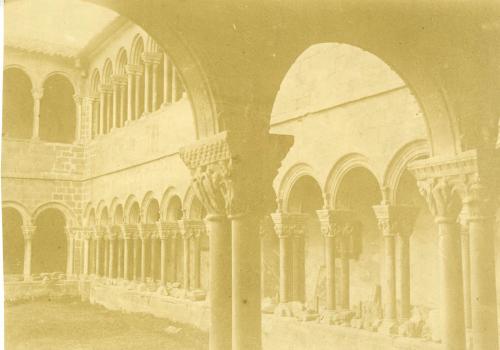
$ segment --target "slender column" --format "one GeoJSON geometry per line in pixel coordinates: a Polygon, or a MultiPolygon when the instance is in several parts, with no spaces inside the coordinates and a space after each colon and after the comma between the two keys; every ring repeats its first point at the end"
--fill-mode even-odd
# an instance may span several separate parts
{"type": "Polygon", "coordinates": [[[157,241],[156,234],[152,234],[150,240],[150,276],[153,283],[155,282],[156,278],[156,272],[157,274],[156,267],[156,247],[157,241]]]}
{"type": "Polygon", "coordinates": [[[168,275],[171,282],[177,282],[177,240],[179,233],[179,228],[178,223],[174,222],[168,223],[169,231],[168,235],[169,247],[169,252],[170,261],[168,265],[170,267],[168,275]]]}
{"type": "Polygon", "coordinates": [[[138,236],[134,236],[133,241],[133,279],[135,282],[138,278],[138,258],[139,242],[139,238],[138,236]]]}
{"type": "Polygon", "coordinates": [[[72,230],[66,226],[65,230],[67,241],[67,252],[66,273],[66,278],[71,278],[74,274],[73,268],[74,256],[74,239],[72,230]]]}
{"type": "Polygon", "coordinates": [[[119,89],[120,87],[120,111],[119,126],[121,127],[125,126],[127,107],[126,103],[127,101],[127,84],[125,81],[120,84],[119,89]]]}
{"type": "Polygon", "coordinates": [[[98,276],[102,276],[101,271],[102,271],[101,264],[102,239],[103,235],[101,230],[101,232],[98,231],[97,233],[96,242],[96,257],[95,255],[96,261],[95,265],[96,267],[96,275],[98,276]]]}
{"type": "Polygon", "coordinates": [[[104,133],[105,123],[106,103],[106,98],[107,90],[102,86],[101,85],[100,94],[100,100],[99,105],[100,109],[99,116],[99,123],[98,134],[102,136],[105,132],[104,133]]]}
{"type": "Polygon", "coordinates": [[[96,109],[96,99],[93,97],[87,97],[86,101],[87,101],[88,110],[89,116],[88,114],[88,118],[90,125],[90,135],[88,135],[88,140],[92,139],[97,135],[98,129],[98,122],[96,118],[97,117],[95,109],[96,109]]]}
{"type": "Polygon", "coordinates": [[[118,127],[118,123],[119,103],[119,93],[120,89],[119,88],[119,84],[115,81],[113,82],[112,99],[112,121],[110,130],[118,127]]]}
{"type": "Polygon", "coordinates": [[[146,248],[147,238],[145,237],[141,237],[141,282],[143,282],[143,284],[146,280],[146,248]]]}
{"type": "Polygon", "coordinates": [[[31,280],[31,267],[32,245],[32,238],[36,230],[36,226],[28,225],[22,225],[22,231],[24,238],[24,259],[23,272],[24,280],[27,281],[31,280]]]}
{"type": "Polygon", "coordinates": [[[32,139],[38,140],[39,138],[39,131],[40,109],[40,102],[43,96],[43,88],[38,88],[40,89],[32,89],[32,93],[34,101],[33,118],[33,126],[32,139]]]}
{"type": "Polygon", "coordinates": [[[345,311],[350,309],[350,265],[349,242],[349,232],[343,231],[339,237],[339,241],[341,268],[341,279],[340,308],[345,311]]]}
{"type": "Polygon", "coordinates": [[[158,75],[159,61],[153,61],[152,66],[152,111],[155,111],[158,107],[158,75]]]}
{"type": "Polygon", "coordinates": [[[305,217],[300,219],[305,221],[300,223],[300,230],[295,230],[293,235],[292,242],[293,259],[292,264],[293,269],[292,276],[292,290],[293,300],[298,302],[304,303],[305,299],[305,272],[304,249],[304,239],[306,227],[305,217]]]}
{"type": "Polygon", "coordinates": [[[78,95],[75,94],[73,97],[75,103],[76,111],[75,132],[75,143],[76,143],[80,142],[81,138],[81,128],[82,108],[82,97],[78,95]]]}
{"type": "Polygon", "coordinates": [[[144,113],[146,114],[150,113],[151,99],[150,93],[151,89],[151,61],[147,60],[148,59],[143,59],[144,61],[145,72],[144,89],[144,113]]]}
{"type": "Polygon", "coordinates": [[[326,323],[331,323],[332,317],[336,307],[336,291],[335,278],[336,272],[335,268],[336,246],[335,237],[339,234],[338,229],[339,226],[334,217],[334,213],[327,209],[323,209],[316,211],[321,225],[321,231],[324,237],[325,249],[325,257],[326,279],[325,283],[326,291],[326,309],[320,320],[326,323]]]}
{"type": "Polygon", "coordinates": [[[124,262],[123,255],[123,241],[124,241],[121,236],[117,238],[118,252],[117,271],[117,278],[123,278],[123,260],[124,262]]]}
{"type": "Polygon", "coordinates": [[[126,66],[127,80],[127,107],[126,120],[125,125],[126,125],[136,118],[133,118],[133,103],[134,95],[133,97],[135,79],[133,78],[136,74],[136,69],[133,68],[136,66],[128,65],[126,66]]]}
{"type": "Polygon", "coordinates": [[[470,255],[469,236],[469,232],[468,215],[464,209],[460,216],[460,227],[461,237],[462,259],[463,282],[464,298],[464,311],[465,325],[468,330],[472,327],[471,302],[471,293],[470,270],[470,255]]]}
{"type": "Polygon", "coordinates": [[[103,276],[107,278],[109,277],[109,243],[110,241],[107,235],[104,238],[104,259],[103,272],[103,276]]]}
{"type": "Polygon", "coordinates": [[[410,250],[409,241],[412,227],[406,226],[399,229],[397,237],[398,238],[397,265],[397,280],[399,285],[400,297],[400,306],[399,317],[400,321],[408,320],[411,316],[410,289],[410,250]]]}
{"type": "Polygon", "coordinates": [[[171,89],[170,80],[171,82],[170,74],[171,76],[170,69],[170,64],[168,56],[165,53],[163,56],[163,68],[164,72],[163,77],[163,105],[167,105],[172,102],[171,101],[171,89]]]}
{"type": "Polygon", "coordinates": [[[172,65],[171,74],[171,99],[172,103],[175,103],[178,99],[178,89],[177,78],[177,74],[175,66],[172,65]]]}
{"type": "Polygon", "coordinates": [[[135,85],[134,89],[135,93],[135,104],[134,102],[135,109],[135,113],[133,119],[135,120],[140,118],[140,99],[141,79],[141,74],[143,73],[137,72],[135,76],[135,85]]]}
{"type": "Polygon", "coordinates": [[[463,293],[461,251],[461,238],[457,223],[457,219],[461,206],[460,199],[456,193],[454,181],[463,175],[464,171],[458,167],[454,161],[443,163],[443,160],[426,159],[428,160],[414,162],[409,168],[415,176],[421,193],[425,198],[438,226],[438,247],[440,286],[440,295],[441,339],[444,350],[462,350],[466,349],[465,340],[465,331],[463,293]],[[455,169],[457,178],[452,177],[455,169]],[[443,176],[443,169],[446,169],[446,176],[443,176]]]}
{"type": "Polygon", "coordinates": [[[160,281],[162,286],[165,286],[167,281],[167,259],[168,253],[167,248],[168,248],[167,244],[168,234],[168,224],[162,222],[158,222],[158,230],[160,242],[160,281]]]}
{"type": "Polygon", "coordinates": [[[115,249],[116,237],[114,233],[110,236],[109,243],[109,255],[108,259],[109,273],[109,278],[111,279],[115,278],[115,260],[114,262],[115,256],[115,249]]]}
{"type": "Polygon", "coordinates": [[[113,100],[113,93],[114,89],[112,86],[108,92],[107,91],[106,98],[106,131],[108,134],[111,130],[113,126],[113,111],[114,107],[113,100]]]}
{"type": "Polygon", "coordinates": [[[192,236],[194,256],[193,257],[193,289],[200,289],[201,287],[201,278],[200,274],[201,268],[201,259],[200,240],[201,232],[199,231],[194,235],[192,236]]]}
{"type": "MultiPolygon", "coordinates": [[[[136,238],[134,238],[137,234],[137,225],[133,225],[127,224],[129,225],[123,225],[122,229],[123,235],[123,275],[125,280],[131,280],[130,261],[130,240],[136,238]]],[[[134,271],[135,263],[131,270],[134,271]]],[[[134,250],[133,254],[134,254],[136,245],[134,244],[134,250]]],[[[137,258],[135,255],[135,260],[137,258]]]]}
{"type": "MultiPolygon", "coordinates": [[[[470,269],[472,336],[474,349],[489,350],[498,349],[498,337],[495,262],[494,242],[495,238],[495,181],[498,181],[500,159],[496,158],[485,158],[481,168],[490,169],[491,173],[484,172],[482,179],[478,176],[473,178],[468,184],[464,203],[467,209],[469,229],[470,269]]],[[[479,161],[483,162],[481,157],[479,161]]]]}
{"type": "Polygon", "coordinates": [[[372,207],[378,220],[378,224],[383,236],[384,244],[384,270],[382,287],[383,297],[383,315],[384,319],[380,331],[391,335],[397,331],[396,310],[396,283],[395,248],[396,217],[393,212],[393,208],[386,203],[386,200],[383,200],[382,204],[372,207]]]}
{"type": "Polygon", "coordinates": [[[83,274],[86,276],[90,275],[89,274],[89,252],[90,252],[89,248],[90,230],[84,230],[82,235],[83,241],[83,274]]]}
{"type": "Polygon", "coordinates": [[[190,254],[189,243],[190,239],[189,232],[185,231],[181,231],[182,236],[183,240],[183,286],[185,290],[189,290],[190,288],[190,283],[189,285],[190,277],[190,254]]]}

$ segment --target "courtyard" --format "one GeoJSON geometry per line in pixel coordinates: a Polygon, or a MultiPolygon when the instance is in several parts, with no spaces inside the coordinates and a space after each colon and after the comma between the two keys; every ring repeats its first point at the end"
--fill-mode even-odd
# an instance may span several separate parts
{"type": "Polygon", "coordinates": [[[103,307],[86,303],[74,298],[54,299],[45,298],[33,301],[10,303],[5,303],[5,349],[10,350],[34,349],[41,350],[76,349],[80,350],[149,349],[173,349],[177,350],[188,349],[208,349],[208,335],[198,330],[173,323],[165,319],[161,319],[148,315],[134,313],[130,314],[107,310],[103,307]]]}

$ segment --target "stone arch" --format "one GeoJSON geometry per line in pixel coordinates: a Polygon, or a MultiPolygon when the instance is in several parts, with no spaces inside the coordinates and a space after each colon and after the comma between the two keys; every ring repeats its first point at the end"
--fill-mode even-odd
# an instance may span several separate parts
{"type": "Polygon", "coordinates": [[[4,275],[20,275],[23,273],[24,261],[24,238],[23,233],[24,219],[19,207],[2,205],[2,231],[3,253],[3,265],[4,275]]]}
{"type": "Polygon", "coordinates": [[[74,98],[75,91],[73,83],[68,79],[66,75],[58,73],[52,73],[44,80],[43,87],[43,95],[40,106],[40,139],[51,142],[58,142],[69,143],[73,142],[75,138],[76,122],[76,108],[74,98]]]}
{"type": "Polygon", "coordinates": [[[96,210],[91,202],[86,205],[83,215],[83,224],[87,226],[95,226],[96,224],[96,210]]]}
{"type": "Polygon", "coordinates": [[[152,191],[146,193],[141,205],[141,212],[142,222],[147,223],[153,223],[157,222],[160,218],[160,206],[152,191]]]}
{"type": "Polygon", "coordinates": [[[42,211],[50,208],[59,210],[63,213],[68,227],[75,226],[79,225],[79,221],[73,210],[63,203],[54,201],[55,202],[50,202],[42,204],[35,209],[32,215],[33,221],[35,221],[42,211]]]}
{"type": "MultiPolygon", "coordinates": [[[[169,187],[164,193],[162,197],[162,199],[160,203],[160,217],[162,221],[168,221],[168,216],[169,208],[173,200],[177,198],[181,201],[179,196],[175,187],[169,187]]],[[[182,201],[181,203],[181,213],[182,211],[182,201]]]]}
{"type": "Polygon", "coordinates": [[[2,131],[2,135],[8,137],[24,139],[32,138],[33,130],[33,110],[34,106],[33,91],[33,82],[23,67],[15,66],[12,65],[3,70],[4,78],[3,100],[2,131]]]}
{"type": "Polygon", "coordinates": [[[319,184],[317,177],[314,171],[311,166],[305,163],[300,163],[293,166],[288,170],[283,178],[279,187],[278,201],[279,201],[278,209],[281,209],[286,212],[288,208],[289,198],[292,190],[297,181],[304,176],[309,176],[315,180],[319,184]]]}
{"type": "Polygon", "coordinates": [[[430,151],[428,142],[425,140],[415,140],[405,145],[396,152],[395,153],[387,167],[384,175],[382,188],[385,192],[385,194],[390,203],[396,203],[396,195],[400,180],[408,164],[412,161],[421,158],[430,156],[430,151]]]}
{"type": "Polygon", "coordinates": [[[116,58],[115,63],[116,71],[115,69],[115,74],[122,75],[124,76],[126,74],[125,67],[127,65],[128,61],[128,56],[125,48],[121,47],[118,52],[116,58]]]}
{"type": "Polygon", "coordinates": [[[343,179],[348,172],[357,167],[366,168],[377,180],[378,184],[380,184],[380,180],[373,174],[375,174],[368,158],[365,156],[358,153],[351,153],[343,157],[336,162],[327,178],[327,180],[324,189],[325,201],[325,205],[330,208],[336,208],[338,204],[337,200],[338,200],[339,189],[343,179]]]}
{"type": "Polygon", "coordinates": [[[161,49],[157,42],[150,36],[148,35],[146,39],[145,50],[149,52],[161,52],[161,49]]]}
{"type": "Polygon", "coordinates": [[[144,51],[145,47],[144,46],[144,40],[141,34],[138,34],[133,38],[130,51],[129,62],[132,64],[139,64],[143,61],[141,56],[144,51]]]}
{"type": "Polygon", "coordinates": [[[26,207],[22,204],[16,201],[2,201],[2,208],[12,208],[19,212],[23,220],[23,225],[31,225],[32,223],[31,216],[29,212],[26,207]]]}
{"type": "Polygon", "coordinates": [[[91,76],[90,85],[90,94],[94,97],[98,97],[99,93],[100,81],[100,73],[98,69],[96,68],[94,68],[94,69],[91,76]]]}
{"type": "Polygon", "coordinates": [[[125,202],[124,211],[124,221],[127,223],[131,224],[136,223],[140,223],[141,221],[141,215],[140,210],[139,203],[137,199],[134,195],[129,195],[125,202]]]}
{"type": "Polygon", "coordinates": [[[114,197],[109,206],[111,222],[116,225],[117,224],[122,224],[124,220],[124,216],[123,207],[119,201],[117,197],[114,197]]]}
{"type": "Polygon", "coordinates": [[[200,201],[195,194],[194,190],[191,185],[187,190],[184,197],[183,202],[182,200],[183,206],[183,218],[190,219],[202,219],[206,213],[205,214],[205,209],[200,201]]]}
{"type": "Polygon", "coordinates": [[[113,64],[111,60],[112,59],[107,58],[105,61],[105,62],[102,69],[102,83],[105,84],[111,84],[112,82],[112,77],[114,72],[113,69],[113,64]]]}
{"type": "Polygon", "coordinates": [[[44,87],[47,81],[53,77],[56,76],[61,76],[65,78],[71,86],[73,90],[74,93],[78,94],[79,92],[78,88],[78,84],[76,83],[71,75],[64,71],[58,71],[53,71],[45,75],[44,77],[41,81],[41,86],[39,87],[44,87]]]}

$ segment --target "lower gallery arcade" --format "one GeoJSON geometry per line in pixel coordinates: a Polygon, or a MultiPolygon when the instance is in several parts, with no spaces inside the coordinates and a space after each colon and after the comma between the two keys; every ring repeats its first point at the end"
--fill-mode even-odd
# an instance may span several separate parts
{"type": "MultiPolygon", "coordinates": [[[[500,142],[438,154],[439,145],[456,142],[434,125],[421,97],[382,58],[355,45],[333,42],[311,43],[285,71],[273,100],[269,129],[262,134],[254,124],[241,120],[241,130],[230,123],[211,132],[199,120],[199,87],[188,84],[193,65],[186,52],[186,64],[154,40],[145,30],[114,13],[74,52],[59,45],[36,46],[37,41],[16,41],[15,32],[7,26],[4,75],[4,101],[2,144],[2,203],[5,298],[12,300],[50,294],[72,294],[114,310],[149,313],[209,331],[209,350],[310,349],[393,349],[498,350],[497,282],[500,278],[498,242],[500,142]]],[[[9,2],[6,9],[12,11],[25,0],[9,2]]],[[[74,0],[81,7],[103,8],[74,0]]]]}

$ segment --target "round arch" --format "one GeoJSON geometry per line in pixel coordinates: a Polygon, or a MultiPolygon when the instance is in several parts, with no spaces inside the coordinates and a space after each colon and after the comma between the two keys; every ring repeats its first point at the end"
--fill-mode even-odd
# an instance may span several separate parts
{"type": "Polygon", "coordinates": [[[99,93],[100,81],[100,73],[98,69],[96,68],[94,68],[94,69],[91,76],[90,85],[90,92],[92,96],[97,97],[99,93]]]}
{"type": "Polygon", "coordinates": [[[330,208],[337,208],[339,189],[346,174],[355,168],[361,167],[366,169],[373,175],[377,182],[380,189],[380,180],[376,177],[369,160],[366,156],[357,153],[353,153],[344,156],[336,162],[327,178],[324,189],[324,193],[326,197],[325,205],[330,208]]]}
{"type": "Polygon", "coordinates": [[[283,178],[279,187],[278,200],[279,202],[278,209],[281,209],[287,213],[288,209],[289,199],[292,191],[295,185],[302,177],[307,176],[312,178],[319,184],[317,177],[314,171],[310,165],[304,163],[300,163],[293,166],[288,170],[283,178]]]}
{"type": "Polygon", "coordinates": [[[60,202],[49,202],[43,204],[36,208],[32,215],[34,221],[37,219],[41,212],[48,209],[56,209],[60,211],[64,215],[66,222],[67,227],[76,226],[80,223],[79,222],[73,210],[64,204],[60,202]]]}
{"type": "Polygon", "coordinates": [[[118,52],[115,60],[116,74],[125,76],[126,72],[125,68],[128,62],[128,57],[127,52],[125,48],[121,47],[118,52]]]}
{"type": "Polygon", "coordinates": [[[384,175],[382,189],[385,191],[389,201],[391,203],[397,204],[396,197],[397,190],[401,178],[406,169],[407,166],[411,161],[430,156],[430,150],[427,140],[415,140],[405,145],[396,152],[388,165],[384,175]]]}
{"type": "Polygon", "coordinates": [[[140,64],[142,59],[141,56],[144,51],[144,40],[141,34],[137,34],[133,39],[131,45],[129,60],[130,63],[135,65],[140,64]]]}
{"type": "Polygon", "coordinates": [[[18,202],[14,201],[2,201],[2,208],[12,208],[16,210],[21,216],[23,221],[23,225],[31,225],[32,223],[31,216],[28,211],[26,207],[22,204],[18,202]]]}
{"type": "Polygon", "coordinates": [[[75,91],[74,86],[67,76],[58,72],[49,75],[43,83],[43,95],[40,106],[40,121],[39,127],[40,139],[51,142],[71,143],[75,140],[76,122],[76,108],[74,99],[75,91]]]}
{"type": "Polygon", "coordinates": [[[125,202],[124,209],[124,220],[126,223],[133,224],[140,223],[141,221],[141,216],[139,203],[137,199],[134,195],[129,195],[126,200],[125,202]]]}
{"type": "Polygon", "coordinates": [[[177,190],[173,187],[169,187],[164,193],[161,200],[160,205],[160,217],[162,221],[168,221],[169,211],[170,206],[172,205],[172,201],[177,200],[177,198],[181,205],[180,208],[182,214],[182,202],[179,195],[178,194],[177,190]]]}
{"type": "Polygon", "coordinates": [[[33,112],[34,106],[33,91],[33,84],[31,78],[22,67],[14,66],[10,66],[3,70],[4,78],[3,100],[2,131],[2,135],[7,137],[23,139],[31,138],[33,131],[33,112]]]}
{"type": "Polygon", "coordinates": [[[182,212],[183,210],[183,217],[187,219],[202,219],[206,214],[205,209],[202,204],[202,202],[198,199],[192,186],[190,186],[185,193],[184,200],[182,201],[183,205],[182,212]]]}
{"type": "Polygon", "coordinates": [[[3,265],[4,275],[19,275],[23,273],[24,259],[24,240],[22,228],[24,221],[23,215],[16,207],[2,205],[2,219],[3,265]]]}

